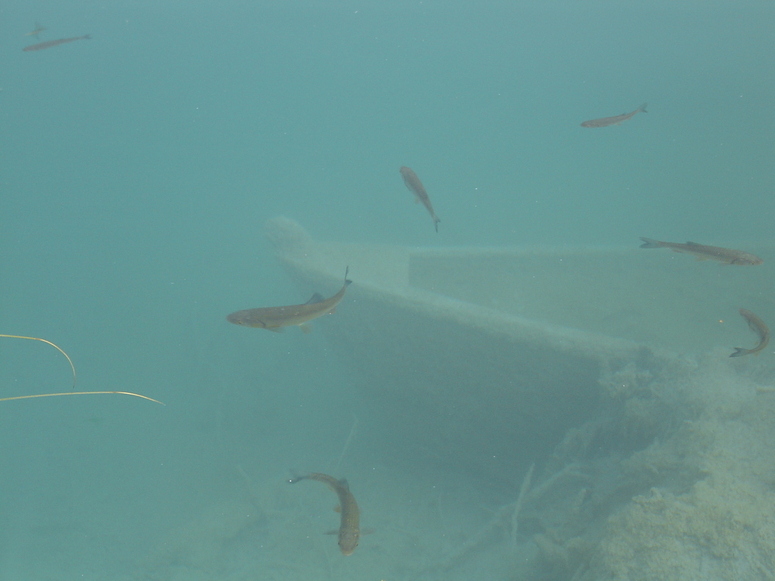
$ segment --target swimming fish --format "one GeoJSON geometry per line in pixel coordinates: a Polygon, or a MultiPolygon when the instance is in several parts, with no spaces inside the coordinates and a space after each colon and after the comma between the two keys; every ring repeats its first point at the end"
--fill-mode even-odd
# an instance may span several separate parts
{"type": "Polygon", "coordinates": [[[333,531],[328,534],[337,534],[339,547],[343,555],[350,556],[358,546],[360,533],[359,522],[359,508],[345,478],[338,480],[331,476],[321,473],[312,473],[304,476],[297,476],[287,481],[292,484],[304,479],[317,480],[327,485],[338,495],[339,505],[336,510],[341,513],[340,527],[338,531],[333,531]]]}
{"type": "Polygon", "coordinates": [[[31,31],[25,34],[25,36],[33,36],[38,39],[40,33],[48,29],[42,26],[37,22],[35,24],[35,28],[31,31]]]}
{"type": "Polygon", "coordinates": [[[415,194],[415,201],[420,202],[424,205],[434,221],[434,226],[437,233],[440,220],[436,215],[426,191],[423,185],[414,171],[410,168],[403,166],[399,170],[403,178],[406,187],[415,194]]]}
{"type": "Polygon", "coordinates": [[[762,259],[752,254],[737,250],[711,246],[702,245],[694,242],[688,242],[684,244],[658,241],[648,238],[640,238],[645,243],[640,246],[642,248],[654,248],[663,247],[668,248],[676,252],[693,254],[699,260],[715,260],[726,264],[743,265],[758,265],[763,263],[762,259]]]}
{"type": "Polygon", "coordinates": [[[629,113],[623,114],[617,116],[607,117],[589,120],[581,123],[581,127],[594,128],[604,127],[612,125],[617,125],[631,118],[635,115],[640,112],[646,113],[646,102],[637,109],[629,113]]]}
{"type": "Polygon", "coordinates": [[[306,334],[312,330],[306,323],[321,316],[334,313],[337,306],[343,298],[347,288],[353,282],[346,278],[350,268],[347,266],[343,287],[332,297],[325,299],[316,292],[306,304],[286,306],[248,309],[235,312],[227,316],[227,320],[234,324],[250,327],[264,328],[278,333],[288,326],[299,326],[306,334]]]}
{"type": "Polygon", "coordinates": [[[759,336],[759,342],[753,349],[747,349],[736,347],[734,352],[729,357],[738,357],[751,354],[757,354],[761,351],[768,345],[770,337],[770,332],[766,324],[760,318],[750,311],[740,307],[739,313],[747,321],[749,328],[759,336]]]}
{"type": "Polygon", "coordinates": [[[49,41],[27,46],[22,49],[24,51],[36,51],[45,49],[53,47],[62,44],[84,39],[91,39],[91,34],[87,34],[82,36],[60,39],[49,41]]]}

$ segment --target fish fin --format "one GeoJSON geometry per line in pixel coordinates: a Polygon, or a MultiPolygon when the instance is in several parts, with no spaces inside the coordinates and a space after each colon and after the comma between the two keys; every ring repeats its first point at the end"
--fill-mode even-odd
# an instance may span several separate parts
{"type": "Polygon", "coordinates": [[[304,334],[308,334],[312,332],[313,328],[311,324],[305,323],[301,323],[303,324],[298,325],[304,334]]]}
{"type": "Polygon", "coordinates": [[[738,357],[746,355],[751,351],[749,350],[744,348],[740,348],[736,347],[735,350],[729,357],[738,357]]]}
{"type": "Polygon", "coordinates": [[[640,248],[656,248],[660,247],[660,245],[659,241],[653,239],[642,237],[639,239],[641,240],[645,243],[640,245],[640,248]]]}
{"type": "Polygon", "coordinates": [[[338,535],[339,533],[339,531],[337,530],[329,530],[331,531],[327,531],[323,534],[330,535],[338,535]]]}
{"type": "Polygon", "coordinates": [[[300,480],[306,479],[308,477],[305,475],[300,475],[293,470],[290,470],[291,476],[292,477],[286,481],[291,484],[301,481],[300,480]]]}
{"type": "Polygon", "coordinates": [[[419,204],[421,200],[420,200],[419,196],[416,196],[416,194],[414,200],[415,204],[419,204]]]}
{"type": "Polygon", "coordinates": [[[333,512],[341,513],[342,511],[341,505],[336,505],[333,510],[335,511],[333,512]]]}
{"type": "Polygon", "coordinates": [[[643,103],[638,110],[640,112],[647,113],[648,111],[646,110],[647,104],[648,103],[643,103]]]}
{"type": "Polygon", "coordinates": [[[305,304],[313,304],[322,302],[325,300],[323,296],[319,293],[315,292],[312,296],[305,304]]]}
{"type": "Polygon", "coordinates": [[[283,327],[266,327],[266,326],[262,328],[264,328],[267,330],[277,333],[281,333],[284,332],[285,328],[283,327]]]}

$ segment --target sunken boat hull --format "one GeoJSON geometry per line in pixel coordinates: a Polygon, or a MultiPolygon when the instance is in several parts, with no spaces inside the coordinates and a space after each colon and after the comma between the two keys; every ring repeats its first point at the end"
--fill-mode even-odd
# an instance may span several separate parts
{"type": "Polygon", "coordinates": [[[303,294],[336,285],[348,264],[353,282],[344,301],[323,331],[345,367],[354,372],[359,391],[389,418],[383,427],[398,452],[467,467],[512,480],[531,463],[545,460],[568,435],[593,422],[612,406],[621,404],[620,393],[631,394],[669,368],[692,366],[682,357],[686,352],[705,351],[735,340],[719,331],[719,313],[736,313],[738,295],[752,284],[727,268],[720,278],[717,265],[673,260],[634,248],[424,248],[323,242],[312,239],[300,225],[283,217],[269,221],[267,231],[279,258],[303,294]],[[686,280],[719,298],[699,303],[686,289],[686,280]],[[685,284],[669,283],[676,276],[685,284]]]}

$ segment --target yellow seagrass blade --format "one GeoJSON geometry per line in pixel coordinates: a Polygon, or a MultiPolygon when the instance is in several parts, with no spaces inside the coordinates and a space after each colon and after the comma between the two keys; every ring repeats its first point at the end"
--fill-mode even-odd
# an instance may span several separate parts
{"type": "MultiPolygon", "coordinates": [[[[131,392],[119,391],[83,391],[77,392],[73,391],[71,392],[55,393],[37,394],[0,398],[0,402],[26,399],[80,395],[117,394],[140,398],[163,405],[163,403],[153,398],[144,395],[131,392]]],[[[0,334],[0,338],[9,338],[38,341],[50,345],[62,353],[67,360],[71,368],[73,377],[73,387],[75,387],[76,379],[76,371],[73,363],[70,357],[64,350],[54,343],[42,338],[4,334],[0,334]]]]}
{"type": "Polygon", "coordinates": [[[54,343],[45,339],[41,338],[25,336],[21,336],[4,334],[0,334],[0,337],[7,338],[11,338],[29,340],[37,341],[45,343],[52,346],[60,352],[67,360],[71,368],[73,377],[73,387],[75,387],[76,381],[76,371],[73,363],[70,357],[64,350],[54,343]]]}

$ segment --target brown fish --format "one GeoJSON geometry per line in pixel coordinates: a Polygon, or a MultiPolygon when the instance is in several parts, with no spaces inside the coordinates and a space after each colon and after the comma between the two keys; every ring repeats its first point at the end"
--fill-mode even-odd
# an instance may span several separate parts
{"type": "Polygon", "coordinates": [[[440,220],[436,215],[426,191],[423,185],[414,171],[410,168],[402,166],[400,172],[407,188],[415,194],[415,202],[421,202],[425,206],[433,219],[436,232],[438,232],[438,224],[440,220]]]}
{"type": "Polygon", "coordinates": [[[47,29],[36,22],[35,24],[35,28],[31,31],[25,34],[25,36],[34,36],[35,38],[39,38],[39,34],[47,29]]]}
{"type": "Polygon", "coordinates": [[[635,115],[640,112],[646,113],[646,102],[637,109],[629,113],[623,114],[616,116],[602,118],[585,121],[581,123],[581,127],[595,128],[604,127],[612,125],[617,125],[631,118],[635,115]]]}
{"type": "Polygon", "coordinates": [[[36,51],[45,49],[53,47],[62,44],[85,39],[91,39],[91,34],[87,34],[82,36],[69,38],[60,39],[49,41],[27,46],[22,49],[24,51],[36,51]]]}
{"type": "Polygon", "coordinates": [[[664,242],[641,237],[641,240],[645,243],[640,246],[642,248],[654,248],[663,247],[668,248],[676,252],[693,254],[699,260],[715,260],[726,264],[743,265],[758,265],[763,263],[762,259],[752,254],[737,250],[711,246],[702,245],[694,242],[688,242],[684,244],[678,243],[664,242]]]}
{"type": "Polygon", "coordinates": [[[753,349],[747,349],[736,347],[734,352],[729,357],[738,357],[751,354],[756,355],[768,345],[770,337],[770,332],[766,324],[760,318],[750,311],[740,307],[739,313],[747,321],[749,328],[759,336],[759,342],[753,349]]]}
{"type": "Polygon", "coordinates": [[[316,293],[312,297],[307,303],[298,305],[249,309],[234,312],[227,316],[228,321],[235,324],[250,327],[264,328],[278,333],[288,326],[298,326],[306,333],[310,332],[310,327],[306,323],[321,316],[334,313],[337,306],[344,296],[347,288],[352,281],[346,278],[350,268],[347,267],[343,286],[338,293],[327,299],[316,293]]]}
{"type": "Polygon", "coordinates": [[[358,545],[360,533],[359,522],[359,508],[350,490],[346,478],[338,480],[331,476],[321,473],[312,473],[307,475],[294,477],[287,482],[295,483],[301,480],[308,479],[320,481],[327,485],[338,495],[339,505],[336,510],[341,513],[340,527],[338,531],[333,531],[329,534],[337,534],[339,547],[343,555],[348,556],[352,554],[358,545]]]}

